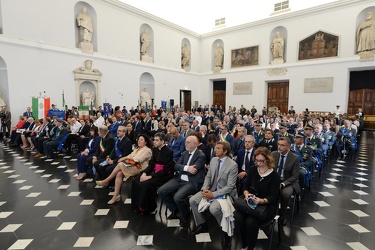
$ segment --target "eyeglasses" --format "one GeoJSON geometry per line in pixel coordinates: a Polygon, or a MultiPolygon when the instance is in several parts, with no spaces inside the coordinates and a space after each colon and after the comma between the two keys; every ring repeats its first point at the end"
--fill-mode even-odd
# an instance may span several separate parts
{"type": "Polygon", "coordinates": [[[117,132],[127,132],[124,130],[117,130],[117,132]]]}
{"type": "Polygon", "coordinates": [[[287,146],[284,144],[278,144],[278,146],[287,146]]]}
{"type": "Polygon", "coordinates": [[[255,162],[263,163],[267,160],[263,160],[255,159],[255,162]]]}

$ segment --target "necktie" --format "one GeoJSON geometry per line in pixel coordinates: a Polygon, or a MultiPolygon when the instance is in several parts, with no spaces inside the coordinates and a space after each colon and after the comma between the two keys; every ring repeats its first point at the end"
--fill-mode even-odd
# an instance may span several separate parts
{"type": "Polygon", "coordinates": [[[185,139],[186,138],[187,130],[185,130],[184,135],[185,139]]]}
{"type": "Polygon", "coordinates": [[[215,158],[215,152],[214,148],[215,147],[211,148],[211,156],[210,161],[214,156],[215,158]]]}
{"type": "Polygon", "coordinates": [[[212,188],[209,190],[214,191],[217,189],[218,175],[220,170],[220,166],[221,160],[218,160],[218,164],[215,170],[213,181],[211,187],[212,188]]]}
{"type": "Polygon", "coordinates": [[[171,145],[174,146],[175,140],[176,139],[172,139],[172,141],[171,145]]]}
{"type": "Polygon", "coordinates": [[[281,176],[283,168],[285,155],[281,155],[281,159],[279,164],[278,167],[278,173],[281,178],[281,176]]]}
{"type": "Polygon", "coordinates": [[[250,152],[251,151],[247,151],[245,157],[245,167],[248,168],[250,164],[249,156],[250,152]]]}
{"type": "Polygon", "coordinates": [[[191,160],[192,155],[193,154],[189,153],[189,158],[188,156],[187,161],[184,165],[190,166],[189,165],[189,164],[191,160]]]}

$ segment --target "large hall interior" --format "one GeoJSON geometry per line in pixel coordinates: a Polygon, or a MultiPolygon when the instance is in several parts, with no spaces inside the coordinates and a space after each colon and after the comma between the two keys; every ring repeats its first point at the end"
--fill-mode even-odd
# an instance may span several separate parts
{"type": "MultiPolygon", "coordinates": [[[[51,114],[60,114],[64,124],[68,118],[67,113],[77,108],[76,121],[87,120],[99,110],[116,107],[137,110],[143,119],[146,113],[156,115],[152,119],[161,120],[156,110],[163,109],[166,115],[188,113],[187,118],[195,121],[196,111],[219,111],[219,115],[212,119],[218,140],[222,140],[216,119],[223,120],[227,113],[234,125],[238,114],[244,124],[241,107],[248,111],[245,118],[254,121],[253,131],[258,123],[264,131],[267,127],[264,113],[276,122],[277,132],[290,117],[289,110],[293,107],[292,123],[298,123],[300,118],[307,127],[311,117],[314,126],[332,118],[335,122],[337,136],[348,118],[356,117],[361,124],[356,128],[355,149],[347,151],[334,148],[311,170],[311,184],[293,196],[287,207],[285,225],[277,217],[260,229],[256,249],[356,249],[374,249],[375,215],[375,176],[372,168],[375,164],[375,16],[375,0],[319,0],[315,1],[283,0],[207,0],[203,1],[159,0],[67,0],[61,1],[39,0],[0,0],[0,108],[1,132],[0,145],[0,249],[156,249],[160,250],[189,249],[223,249],[221,229],[214,216],[206,212],[208,231],[194,236],[194,217],[189,216],[189,228],[181,227],[179,219],[169,217],[171,213],[160,197],[156,196],[157,208],[152,214],[134,213],[131,203],[133,177],[124,179],[118,200],[112,205],[107,204],[115,192],[110,188],[103,188],[92,175],[78,180],[77,159],[81,151],[73,146],[73,152],[55,146],[52,158],[42,152],[36,158],[28,143],[15,146],[10,134],[4,132],[6,112],[12,113],[7,122],[11,129],[19,123],[20,116],[42,119],[51,114]],[[254,108],[259,112],[255,116],[249,111],[254,108]]],[[[245,249],[237,226],[231,240],[231,249],[245,249]]],[[[121,113],[130,124],[146,123],[121,113]]],[[[170,130],[167,116],[165,132],[170,130]]],[[[175,143],[170,134],[167,143],[175,143]]],[[[16,127],[14,134],[21,133],[16,127]]]]}

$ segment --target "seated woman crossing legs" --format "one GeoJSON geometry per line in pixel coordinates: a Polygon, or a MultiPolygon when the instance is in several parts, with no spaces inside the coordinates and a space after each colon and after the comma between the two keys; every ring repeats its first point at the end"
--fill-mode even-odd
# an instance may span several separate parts
{"type": "Polygon", "coordinates": [[[112,198],[107,204],[112,204],[120,200],[121,196],[120,194],[121,186],[123,181],[123,177],[128,178],[137,175],[147,167],[152,155],[152,143],[149,137],[142,134],[138,136],[136,149],[130,154],[126,156],[119,159],[119,162],[113,170],[111,174],[105,179],[101,181],[96,181],[97,185],[102,186],[107,186],[111,180],[115,178],[115,189],[114,194],[112,198]]]}

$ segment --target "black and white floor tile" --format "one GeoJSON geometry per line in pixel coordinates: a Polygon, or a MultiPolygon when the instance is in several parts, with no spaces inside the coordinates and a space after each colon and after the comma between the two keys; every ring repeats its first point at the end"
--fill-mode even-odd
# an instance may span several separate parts
{"type": "MultiPolygon", "coordinates": [[[[132,212],[130,192],[131,180],[124,182],[122,190],[122,201],[112,205],[106,205],[112,194],[106,189],[96,186],[92,179],[79,182],[75,180],[76,158],[59,154],[54,160],[40,159],[33,159],[29,152],[8,147],[6,143],[0,143],[0,249],[158,249],[221,249],[220,244],[221,232],[213,217],[208,217],[209,232],[193,236],[187,231],[180,228],[178,220],[167,220],[164,214],[164,206],[161,214],[141,216],[132,212]]],[[[310,191],[303,191],[300,206],[300,212],[294,216],[293,224],[282,227],[281,238],[279,245],[276,226],[272,249],[310,250],[315,249],[375,249],[375,209],[374,140],[375,132],[363,132],[360,144],[353,161],[333,161],[324,169],[320,178],[314,177],[310,191]]],[[[268,249],[268,236],[260,231],[258,249],[268,249]]],[[[233,238],[232,249],[241,249],[237,233],[233,238]]]]}

